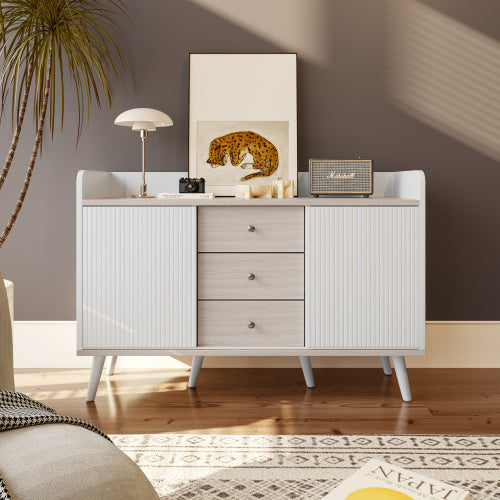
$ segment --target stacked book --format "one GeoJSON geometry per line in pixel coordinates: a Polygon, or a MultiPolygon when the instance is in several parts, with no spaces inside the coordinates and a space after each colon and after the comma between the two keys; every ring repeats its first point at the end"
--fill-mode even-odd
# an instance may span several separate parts
{"type": "Polygon", "coordinates": [[[158,193],[157,196],[158,199],[212,199],[215,197],[214,193],[158,193]]]}

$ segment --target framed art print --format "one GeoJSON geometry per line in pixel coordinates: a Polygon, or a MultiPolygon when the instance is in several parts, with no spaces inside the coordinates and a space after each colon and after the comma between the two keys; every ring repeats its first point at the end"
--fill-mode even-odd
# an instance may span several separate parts
{"type": "Polygon", "coordinates": [[[204,178],[206,183],[205,190],[220,196],[234,196],[234,185],[271,184],[278,179],[293,179],[297,195],[297,101],[296,78],[296,54],[190,54],[189,169],[189,177],[204,178]]]}

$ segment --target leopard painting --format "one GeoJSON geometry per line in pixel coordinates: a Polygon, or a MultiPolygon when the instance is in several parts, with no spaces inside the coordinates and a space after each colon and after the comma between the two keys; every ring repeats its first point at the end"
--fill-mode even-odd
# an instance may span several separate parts
{"type": "Polygon", "coordinates": [[[233,166],[240,166],[243,168],[252,168],[259,171],[248,174],[239,180],[246,181],[256,177],[262,177],[269,176],[277,170],[279,161],[277,148],[268,140],[256,133],[249,131],[242,131],[227,134],[211,141],[209,151],[209,157],[207,161],[213,168],[224,165],[226,165],[228,156],[233,166]],[[254,162],[242,164],[243,159],[247,153],[252,154],[254,162]]]}

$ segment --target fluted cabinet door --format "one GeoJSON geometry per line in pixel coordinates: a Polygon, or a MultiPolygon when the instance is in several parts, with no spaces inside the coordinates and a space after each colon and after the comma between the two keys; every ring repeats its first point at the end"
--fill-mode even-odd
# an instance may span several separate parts
{"type": "Polygon", "coordinates": [[[306,207],[305,290],[305,326],[306,346],[313,348],[350,349],[425,349],[424,292],[424,258],[423,213],[416,207],[306,207]]]}
{"type": "Polygon", "coordinates": [[[82,220],[81,316],[80,349],[158,349],[196,346],[196,207],[115,207],[83,207],[82,220]]]}

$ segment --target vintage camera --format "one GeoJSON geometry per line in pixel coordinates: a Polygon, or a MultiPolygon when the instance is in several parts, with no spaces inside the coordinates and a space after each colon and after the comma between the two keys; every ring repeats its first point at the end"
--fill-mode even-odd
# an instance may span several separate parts
{"type": "Polygon", "coordinates": [[[179,183],[179,193],[205,193],[205,179],[203,178],[193,179],[195,178],[180,178],[179,183]]]}

